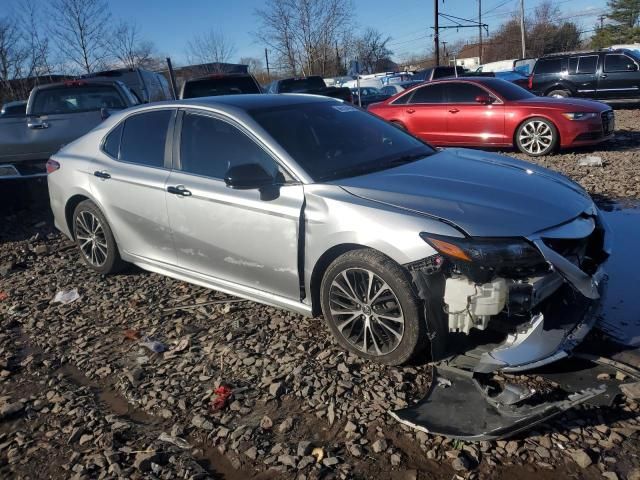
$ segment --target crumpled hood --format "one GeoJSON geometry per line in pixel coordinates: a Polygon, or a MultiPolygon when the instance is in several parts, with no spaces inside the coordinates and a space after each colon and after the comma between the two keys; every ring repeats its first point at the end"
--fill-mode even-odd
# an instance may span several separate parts
{"type": "Polygon", "coordinates": [[[502,237],[527,236],[544,229],[569,221],[593,206],[593,202],[581,187],[559,174],[538,166],[502,155],[467,149],[446,149],[424,159],[397,167],[356,177],[337,180],[333,183],[340,186],[350,193],[359,197],[440,218],[456,225],[469,235],[481,237],[502,237]]]}

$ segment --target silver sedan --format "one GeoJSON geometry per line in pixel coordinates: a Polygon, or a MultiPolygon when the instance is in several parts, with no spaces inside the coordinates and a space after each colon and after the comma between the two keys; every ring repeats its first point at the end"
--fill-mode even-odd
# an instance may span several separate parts
{"type": "Polygon", "coordinates": [[[308,95],[240,95],[145,105],[113,115],[88,134],[62,149],[48,162],[50,198],[57,228],[76,242],[86,264],[101,275],[117,272],[128,263],[188,282],[307,315],[323,315],[340,345],[361,356],[389,364],[402,364],[424,351],[434,359],[458,357],[460,366],[478,372],[522,370],[564,357],[589,331],[602,286],[602,264],[608,253],[606,228],[594,203],[578,185],[555,172],[497,154],[461,149],[438,150],[374,116],[338,100],[308,95]]]}

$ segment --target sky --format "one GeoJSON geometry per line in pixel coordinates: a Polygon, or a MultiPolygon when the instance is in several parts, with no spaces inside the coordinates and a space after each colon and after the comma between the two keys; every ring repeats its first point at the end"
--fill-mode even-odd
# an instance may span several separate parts
{"type": "MultiPolygon", "coordinates": [[[[175,64],[186,64],[186,43],[196,34],[213,29],[220,32],[235,45],[234,62],[243,57],[253,57],[264,58],[264,46],[256,41],[252,34],[261,27],[254,11],[264,4],[263,0],[107,0],[114,17],[137,22],[144,38],[153,42],[161,54],[171,56],[175,64]]],[[[411,54],[421,55],[432,46],[433,4],[432,0],[352,0],[354,19],[358,29],[373,27],[390,36],[389,48],[394,52],[393,59],[398,60],[411,54]]],[[[584,30],[592,29],[599,15],[606,12],[606,0],[553,0],[562,11],[561,19],[572,19],[584,30]]],[[[519,11],[520,0],[482,0],[483,22],[489,24],[489,33],[495,32],[501,23],[519,11]]],[[[478,0],[439,0],[441,13],[477,20],[478,12],[478,0]]],[[[461,39],[477,40],[478,28],[465,28],[457,32],[453,29],[441,31],[441,41],[454,42],[461,39]]],[[[524,0],[526,13],[530,13],[542,0],[524,0]]],[[[0,15],[4,6],[13,0],[0,0],[0,15]]],[[[452,24],[446,20],[441,20],[440,25],[452,24]]]]}

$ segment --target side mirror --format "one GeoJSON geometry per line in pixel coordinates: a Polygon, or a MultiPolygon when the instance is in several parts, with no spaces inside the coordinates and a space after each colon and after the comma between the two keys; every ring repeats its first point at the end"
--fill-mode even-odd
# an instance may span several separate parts
{"type": "Polygon", "coordinates": [[[107,108],[103,107],[100,110],[100,111],[101,120],[105,120],[110,117],[110,113],[107,108]]]}
{"type": "Polygon", "coordinates": [[[246,164],[236,165],[229,168],[225,175],[224,181],[227,186],[234,189],[244,190],[251,189],[257,189],[274,184],[274,179],[260,164],[254,163],[246,164]]]}
{"type": "Polygon", "coordinates": [[[634,63],[635,64],[631,64],[627,65],[627,70],[630,71],[638,71],[638,65],[634,63]]]}
{"type": "Polygon", "coordinates": [[[488,105],[494,103],[495,99],[489,95],[478,95],[475,99],[476,102],[482,104],[488,105]]]}

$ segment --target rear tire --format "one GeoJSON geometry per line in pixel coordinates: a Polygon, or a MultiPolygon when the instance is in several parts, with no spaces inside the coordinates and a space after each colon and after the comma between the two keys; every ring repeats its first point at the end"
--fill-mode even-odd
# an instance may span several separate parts
{"type": "Polygon", "coordinates": [[[547,120],[539,117],[536,117],[525,120],[516,130],[515,139],[516,146],[521,152],[533,157],[543,156],[552,153],[557,147],[559,140],[559,134],[554,124],[547,120]]]}
{"type": "Polygon", "coordinates": [[[567,98],[571,96],[571,92],[567,90],[561,89],[555,89],[548,92],[547,92],[546,96],[550,97],[561,98],[567,98]]]}
{"type": "Polygon", "coordinates": [[[441,317],[425,318],[424,302],[418,297],[408,272],[384,255],[374,250],[365,248],[346,252],[331,263],[324,275],[321,286],[321,302],[324,315],[334,336],[341,346],[360,357],[389,365],[401,365],[413,359],[420,353],[429,349],[436,354],[444,351],[446,340],[441,317]]]}
{"type": "Polygon", "coordinates": [[[89,200],[84,200],[77,205],[73,214],[73,230],[74,238],[79,249],[84,262],[93,270],[104,275],[118,272],[125,268],[127,264],[121,258],[114,236],[106,219],[96,204],[89,200]]]}

